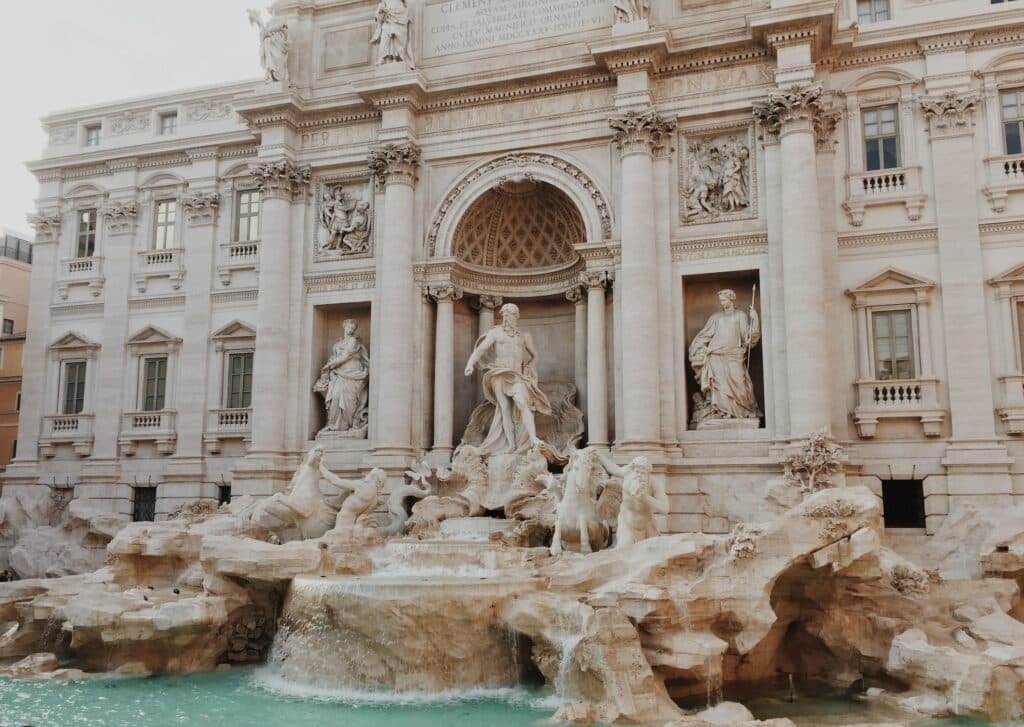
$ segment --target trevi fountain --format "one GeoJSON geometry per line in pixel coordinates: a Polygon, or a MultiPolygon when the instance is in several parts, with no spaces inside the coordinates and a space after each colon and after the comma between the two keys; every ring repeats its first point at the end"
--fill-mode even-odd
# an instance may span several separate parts
{"type": "Polygon", "coordinates": [[[1021,453],[1020,299],[1020,138],[1023,13],[1013,5],[909,0],[553,0],[549,3],[479,0],[282,1],[248,16],[259,35],[263,80],[47,117],[51,146],[33,168],[41,184],[27,356],[44,362],[26,373],[18,457],[4,475],[0,511],[0,725],[296,724],[409,725],[633,724],[650,725],[975,725],[1024,723],[1024,492],[1014,463],[1021,453]],[[179,241],[167,249],[148,247],[151,225],[179,241]],[[916,497],[920,508],[909,524],[893,514],[916,497]]]}

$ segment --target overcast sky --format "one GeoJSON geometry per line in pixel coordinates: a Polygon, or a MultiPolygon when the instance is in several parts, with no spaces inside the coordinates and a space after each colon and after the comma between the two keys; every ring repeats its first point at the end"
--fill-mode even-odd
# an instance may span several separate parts
{"type": "Polygon", "coordinates": [[[244,10],[270,3],[263,0],[0,0],[0,22],[4,30],[0,44],[0,110],[0,226],[31,233],[25,216],[35,210],[36,182],[23,163],[39,157],[45,141],[38,119],[47,113],[84,105],[223,82],[240,81],[260,76],[256,31],[249,24],[244,10]]]}

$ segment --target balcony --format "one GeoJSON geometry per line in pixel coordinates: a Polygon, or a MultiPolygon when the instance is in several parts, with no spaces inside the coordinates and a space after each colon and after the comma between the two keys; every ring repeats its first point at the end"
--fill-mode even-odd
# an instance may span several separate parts
{"type": "Polygon", "coordinates": [[[927,198],[922,191],[922,175],[920,166],[913,166],[891,169],[847,174],[848,194],[844,207],[853,226],[862,226],[866,211],[869,207],[897,204],[905,205],[908,221],[919,221],[927,198]]]}
{"type": "Polygon", "coordinates": [[[176,290],[180,289],[184,278],[183,249],[176,248],[172,249],[148,250],[138,252],[138,265],[135,275],[135,282],[139,293],[145,293],[148,288],[149,280],[154,278],[165,277],[170,280],[172,287],[176,290]]]}
{"type": "Polygon", "coordinates": [[[206,430],[204,434],[204,442],[207,452],[211,454],[218,454],[221,450],[221,441],[243,439],[247,447],[251,438],[251,408],[237,409],[221,409],[208,410],[206,430]]]}
{"type": "Polygon", "coordinates": [[[221,284],[226,287],[231,285],[233,273],[244,270],[253,270],[258,272],[259,251],[260,245],[259,241],[246,241],[242,242],[221,243],[223,262],[216,267],[221,284]]]}
{"type": "Polygon", "coordinates": [[[39,442],[40,455],[47,458],[53,457],[56,452],[56,446],[60,444],[69,444],[77,455],[83,457],[91,455],[93,447],[94,437],[93,432],[94,414],[44,415],[39,442]]]}
{"type": "Polygon", "coordinates": [[[931,437],[939,436],[946,416],[945,410],[939,407],[937,396],[938,380],[930,378],[899,380],[861,380],[856,383],[858,402],[853,415],[860,436],[866,438],[874,437],[879,419],[918,419],[922,425],[925,435],[931,437]]]}
{"type": "Polygon", "coordinates": [[[89,291],[93,297],[97,297],[101,294],[105,280],[103,273],[103,258],[98,256],[91,256],[66,259],[61,261],[60,276],[56,283],[56,289],[61,299],[67,299],[71,287],[78,285],[88,286],[89,291]]]}
{"type": "Polygon", "coordinates": [[[983,190],[994,213],[1001,213],[1005,210],[1010,192],[1024,191],[1024,155],[991,157],[985,160],[989,184],[983,190]]]}
{"type": "Polygon", "coordinates": [[[122,453],[127,456],[135,455],[138,442],[151,441],[155,443],[157,451],[162,454],[169,454],[174,453],[177,439],[176,428],[176,411],[167,409],[159,411],[146,411],[126,412],[122,414],[119,441],[122,453]]]}
{"type": "Polygon", "coordinates": [[[1024,373],[1018,373],[999,377],[1000,384],[1003,392],[1002,400],[1003,406],[998,409],[998,414],[1007,427],[1007,434],[1018,435],[1024,434],[1024,373]]]}

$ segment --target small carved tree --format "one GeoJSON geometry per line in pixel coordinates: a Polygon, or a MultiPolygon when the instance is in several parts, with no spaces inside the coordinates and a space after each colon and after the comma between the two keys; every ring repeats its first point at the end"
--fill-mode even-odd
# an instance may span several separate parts
{"type": "Polygon", "coordinates": [[[789,456],[784,463],[784,477],[789,484],[800,487],[802,491],[810,493],[822,489],[835,486],[831,477],[842,470],[842,448],[830,439],[825,430],[821,430],[810,437],[800,449],[789,456]]]}

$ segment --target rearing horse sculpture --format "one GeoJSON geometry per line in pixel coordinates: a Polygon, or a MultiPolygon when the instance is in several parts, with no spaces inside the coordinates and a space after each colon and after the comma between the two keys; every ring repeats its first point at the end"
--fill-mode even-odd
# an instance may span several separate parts
{"type": "Polygon", "coordinates": [[[598,507],[598,476],[602,473],[596,448],[591,447],[572,451],[565,473],[559,477],[549,475],[546,479],[549,492],[559,497],[556,512],[556,523],[550,553],[558,556],[565,548],[587,554],[608,546],[610,538],[610,528],[600,515],[598,507]],[[554,491],[562,489],[560,496],[554,491]]]}

